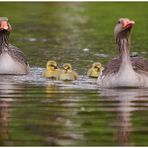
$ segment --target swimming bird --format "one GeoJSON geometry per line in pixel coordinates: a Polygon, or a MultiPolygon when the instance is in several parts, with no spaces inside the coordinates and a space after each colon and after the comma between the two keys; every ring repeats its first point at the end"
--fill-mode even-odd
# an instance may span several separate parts
{"type": "Polygon", "coordinates": [[[43,73],[43,76],[47,78],[58,79],[58,77],[60,73],[61,70],[58,68],[56,61],[51,60],[49,61],[48,61],[46,65],[46,69],[43,73]]]}
{"type": "Polygon", "coordinates": [[[21,50],[14,46],[10,44],[9,43],[9,36],[12,29],[12,28],[8,21],[8,18],[4,17],[0,17],[0,74],[12,74],[16,75],[27,74],[30,70],[29,65],[26,58],[24,54],[21,50]]]}
{"type": "Polygon", "coordinates": [[[101,63],[100,62],[96,62],[94,63],[93,63],[91,68],[88,70],[87,75],[88,76],[94,78],[98,78],[98,76],[103,72],[101,71],[105,68],[103,68],[101,63]]]}
{"type": "Polygon", "coordinates": [[[61,74],[59,76],[59,80],[68,81],[76,80],[78,78],[78,74],[73,70],[72,71],[72,67],[71,64],[67,63],[65,63],[65,65],[64,63],[62,67],[61,74]]]}
{"type": "Polygon", "coordinates": [[[98,83],[100,87],[111,88],[121,88],[119,87],[132,88],[134,87],[139,88],[148,87],[148,60],[140,56],[131,57],[130,54],[130,39],[131,31],[135,23],[135,22],[127,18],[120,18],[117,23],[114,30],[115,37],[117,46],[119,50],[119,57],[112,60],[106,65],[101,75],[98,79],[98,83]]]}

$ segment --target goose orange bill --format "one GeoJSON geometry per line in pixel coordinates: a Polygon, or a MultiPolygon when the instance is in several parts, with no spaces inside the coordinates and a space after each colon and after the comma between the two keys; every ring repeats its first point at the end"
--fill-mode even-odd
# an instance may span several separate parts
{"type": "Polygon", "coordinates": [[[128,20],[125,20],[123,23],[123,27],[124,29],[131,28],[132,28],[135,23],[135,22],[131,20],[132,21],[128,20]]]}
{"type": "Polygon", "coordinates": [[[8,28],[8,22],[6,21],[2,21],[0,25],[0,28],[3,29],[7,30],[8,28]]]}

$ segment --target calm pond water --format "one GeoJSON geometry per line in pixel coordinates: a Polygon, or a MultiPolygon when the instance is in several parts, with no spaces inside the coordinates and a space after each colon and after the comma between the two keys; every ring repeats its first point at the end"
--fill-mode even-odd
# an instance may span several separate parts
{"type": "Polygon", "coordinates": [[[11,35],[11,43],[22,49],[27,56],[31,67],[31,72],[25,76],[0,76],[0,145],[3,146],[126,146],[148,146],[148,89],[99,89],[96,83],[96,79],[91,79],[86,76],[86,72],[93,62],[101,61],[104,64],[118,54],[114,41],[113,30],[116,20],[121,17],[128,17],[136,21],[132,36],[132,51],[142,55],[148,58],[147,48],[148,32],[147,25],[148,7],[148,3],[96,3],[76,3],[68,2],[59,3],[43,2],[45,3],[0,2],[0,15],[8,17],[13,28],[11,35]],[[44,71],[46,63],[50,59],[58,61],[59,66],[66,62],[72,63],[73,67],[80,75],[78,80],[71,82],[54,81],[42,77],[42,72],[44,71]]]}

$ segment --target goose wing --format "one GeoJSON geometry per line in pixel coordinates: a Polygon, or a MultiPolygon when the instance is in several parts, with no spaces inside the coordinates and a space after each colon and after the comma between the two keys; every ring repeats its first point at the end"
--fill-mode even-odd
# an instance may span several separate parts
{"type": "MultiPolygon", "coordinates": [[[[142,73],[147,75],[148,77],[148,60],[142,57],[138,56],[136,57],[131,57],[131,61],[133,69],[138,73],[142,73]]],[[[107,63],[102,73],[102,75],[109,75],[114,73],[114,74],[118,72],[120,67],[120,63],[121,63],[119,58],[115,58],[113,59],[109,62],[107,63]]]]}
{"type": "Polygon", "coordinates": [[[133,68],[137,73],[143,73],[147,75],[148,77],[148,60],[142,57],[132,57],[131,60],[133,68]]]}
{"type": "Polygon", "coordinates": [[[109,75],[115,73],[117,73],[120,67],[120,62],[119,58],[115,58],[113,59],[105,65],[103,72],[102,70],[102,75],[109,75]]]}
{"type": "Polygon", "coordinates": [[[28,65],[27,59],[23,52],[18,48],[12,45],[9,45],[9,49],[12,49],[8,51],[10,52],[8,52],[14,59],[20,63],[27,65],[28,65]]]}

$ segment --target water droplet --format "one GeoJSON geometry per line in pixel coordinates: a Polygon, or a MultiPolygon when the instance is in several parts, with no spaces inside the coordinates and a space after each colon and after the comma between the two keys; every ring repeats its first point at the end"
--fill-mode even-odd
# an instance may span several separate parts
{"type": "Polygon", "coordinates": [[[89,52],[90,49],[86,48],[82,49],[84,52],[89,52]]]}
{"type": "Polygon", "coordinates": [[[81,111],[85,111],[86,109],[83,107],[81,107],[81,111]]]}
{"type": "Polygon", "coordinates": [[[102,58],[106,58],[110,56],[107,54],[97,54],[99,53],[96,54],[94,55],[102,58]]]}
{"type": "Polygon", "coordinates": [[[38,40],[35,38],[30,38],[28,39],[30,42],[34,42],[38,40]]]}

